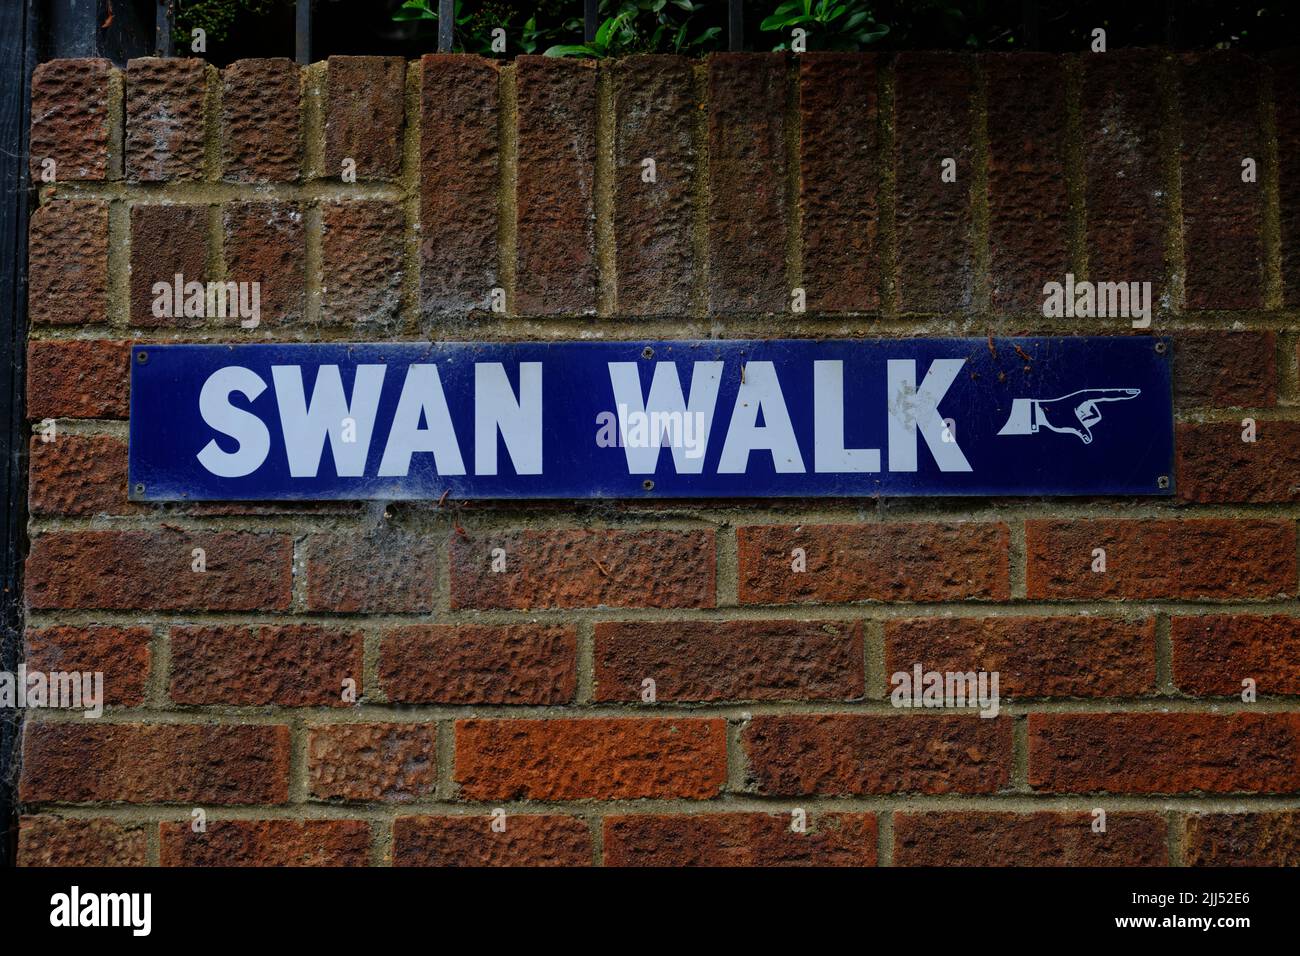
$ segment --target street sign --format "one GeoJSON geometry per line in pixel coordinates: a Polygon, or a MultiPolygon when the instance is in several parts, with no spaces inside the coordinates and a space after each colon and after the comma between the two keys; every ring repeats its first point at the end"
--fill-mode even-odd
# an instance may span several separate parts
{"type": "Polygon", "coordinates": [[[130,497],[136,500],[583,498],[1171,494],[1173,471],[1171,356],[1168,341],[1150,336],[952,339],[201,345],[140,345],[133,348],[130,435],[130,497]]]}

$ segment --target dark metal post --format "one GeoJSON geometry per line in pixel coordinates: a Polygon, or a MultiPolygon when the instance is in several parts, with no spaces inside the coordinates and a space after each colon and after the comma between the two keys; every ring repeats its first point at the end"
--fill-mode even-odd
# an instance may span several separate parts
{"type": "Polygon", "coordinates": [[[174,11],[174,0],[157,0],[155,27],[155,54],[160,57],[170,57],[174,55],[173,31],[174,11]]]}
{"type": "MultiPolygon", "coordinates": [[[[21,575],[25,526],[24,487],[26,440],[24,398],[27,303],[27,237],[29,197],[28,136],[30,105],[30,82],[37,55],[36,0],[13,0],[0,4],[0,181],[9,185],[0,195],[0,346],[6,353],[0,364],[0,671],[17,672],[22,632],[21,601],[21,575]]],[[[15,843],[14,796],[19,722],[16,711],[0,711],[0,863],[13,863],[15,843]]]]}
{"type": "Polygon", "coordinates": [[[1182,46],[1181,11],[1181,0],[1166,0],[1165,7],[1165,35],[1166,45],[1172,49],[1178,49],[1182,46]]]}
{"type": "Polygon", "coordinates": [[[598,27],[598,0],[584,0],[584,42],[590,43],[594,40],[598,27]]]}
{"type": "Polygon", "coordinates": [[[454,0],[439,0],[438,11],[438,52],[447,53],[452,51],[454,40],[454,27],[455,23],[454,0]]]}
{"type": "Polygon", "coordinates": [[[1041,47],[1041,38],[1039,8],[1037,0],[1022,0],[1023,49],[1036,50],[1041,47]]]}
{"type": "Polygon", "coordinates": [[[728,0],[728,50],[733,51],[743,51],[744,45],[743,0],[728,0]]]}
{"type": "Polygon", "coordinates": [[[295,0],[295,61],[300,65],[308,65],[311,61],[312,31],[312,0],[295,0]]]}

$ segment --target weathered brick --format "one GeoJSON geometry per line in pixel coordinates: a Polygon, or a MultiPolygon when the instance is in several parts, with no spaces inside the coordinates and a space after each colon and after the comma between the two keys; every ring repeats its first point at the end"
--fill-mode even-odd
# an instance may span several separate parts
{"type": "Polygon", "coordinates": [[[170,697],[173,702],[188,705],[221,704],[241,706],[349,706],[343,697],[344,681],[353,680],[358,698],[363,692],[363,639],[360,633],[336,631],[311,625],[172,627],[170,633],[170,697]]]}
{"type": "Polygon", "coordinates": [[[151,58],[129,60],[125,76],[126,136],[125,141],[126,175],[130,182],[181,181],[203,179],[205,172],[204,137],[207,63],[197,58],[151,58]]]}
{"type": "Polygon", "coordinates": [[[792,831],[790,814],[744,813],[714,813],[694,815],[638,814],[604,818],[604,856],[606,865],[669,867],[698,866],[876,866],[877,823],[874,813],[820,813],[808,817],[806,833],[792,831]]]}
{"type": "Polygon", "coordinates": [[[1185,817],[1186,827],[1184,858],[1188,866],[1244,866],[1293,867],[1300,866],[1300,812],[1288,810],[1273,812],[1210,813],[1189,814],[1185,817]]]}
{"type": "Polygon", "coordinates": [[[880,600],[906,601],[1007,600],[1009,596],[1009,529],[1002,523],[905,524],[900,522],[851,525],[776,525],[741,527],[737,530],[739,597],[742,604],[766,603],[770,604],[880,600]],[[792,571],[793,549],[804,548],[807,571],[792,571]]]}
{"type": "Polygon", "coordinates": [[[1015,697],[1125,697],[1152,693],[1156,687],[1154,619],[1132,620],[1089,616],[1062,617],[920,618],[890,621],[886,625],[886,675],[911,671],[918,662],[925,671],[954,672],[985,671],[999,673],[999,693],[1015,697]]]}
{"type": "Polygon", "coordinates": [[[1041,310],[1043,284],[1051,279],[1062,283],[1069,268],[1069,201],[1065,178],[1066,105],[1063,66],[1059,57],[1048,53],[987,54],[981,58],[987,85],[987,102],[990,300],[995,311],[1022,313],[1041,310]]]}
{"type": "Polygon", "coordinates": [[[492,60],[461,54],[433,54],[421,58],[421,136],[420,153],[421,309],[425,318],[489,308],[492,289],[503,285],[499,277],[498,248],[500,171],[498,149],[499,96],[498,65],[492,60]]]}
{"type": "Polygon", "coordinates": [[[1216,519],[1212,520],[1090,520],[1070,521],[1034,520],[1026,522],[1027,596],[1031,599],[1200,599],[1267,598],[1294,594],[1296,585],[1296,529],[1293,521],[1216,519]],[[1105,550],[1106,571],[1093,572],[1094,548],[1105,550]]]}
{"type": "Polygon", "coordinates": [[[145,724],[108,724],[83,722],[27,722],[23,735],[23,767],[19,798],[28,802],[83,802],[169,803],[226,805],[283,802],[287,801],[290,748],[289,727],[278,725],[145,724]]]}
{"type": "Polygon", "coordinates": [[[1019,813],[987,812],[938,812],[897,814],[894,821],[894,864],[904,866],[1164,866],[1167,861],[1167,824],[1159,813],[1107,812],[1104,832],[1093,831],[1094,816],[1087,812],[1066,813],[1048,812],[1019,813]]]}
{"type": "Polygon", "coordinates": [[[596,281],[594,191],[596,111],[596,73],[594,61],[520,56],[514,61],[518,98],[518,165],[516,206],[517,270],[517,299],[510,311],[523,315],[595,312],[596,281]]]}
{"type": "Polygon", "coordinates": [[[141,509],[127,501],[127,444],[123,440],[108,436],[64,434],[49,443],[35,435],[30,441],[29,472],[29,512],[34,515],[85,516],[99,514],[125,514],[141,509]]]}
{"type": "Polygon", "coordinates": [[[211,276],[208,264],[208,214],[205,205],[133,204],[130,211],[131,251],[130,256],[130,324],[146,327],[169,326],[201,326],[207,321],[203,315],[191,316],[184,315],[184,301],[181,309],[177,309],[173,292],[167,293],[165,315],[156,315],[154,307],[157,298],[153,290],[155,283],[164,282],[172,291],[179,273],[182,287],[192,282],[206,283],[211,276]]]}
{"type": "Polygon", "coordinates": [[[513,531],[450,537],[451,606],[458,608],[689,607],[708,607],[714,604],[715,541],[713,531],[625,530],[559,530],[513,531]],[[491,571],[493,550],[504,549],[506,571],[491,571]]]}
{"type": "Polygon", "coordinates": [[[876,60],[874,55],[851,53],[810,53],[799,57],[800,165],[800,206],[803,282],[810,311],[868,311],[879,307],[878,214],[877,198],[879,175],[876,60]]]}
{"type": "Polygon", "coordinates": [[[188,822],[162,822],[160,829],[160,865],[167,866],[275,867],[330,866],[366,866],[369,858],[370,825],[364,820],[277,820],[220,820],[208,822],[206,832],[195,833],[188,822]]]}
{"type": "Polygon", "coordinates": [[[404,217],[401,206],[394,202],[364,201],[336,201],[322,203],[322,250],[323,270],[321,294],[321,319],[328,323],[396,329],[401,321],[403,271],[404,217]]]}
{"type": "Polygon", "coordinates": [[[366,534],[311,535],[307,544],[307,607],[312,611],[375,612],[432,611],[436,567],[436,550],[428,537],[386,529],[377,529],[366,534]]]}
{"type": "Polygon", "coordinates": [[[1292,94],[1300,85],[1300,57],[1293,48],[1272,55],[1272,98],[1277,145],[1279,207],[1283,292],[1285,306],[1293,307],[1300,303],[1300,101],[1292,94]]]}
{"type": "Polygon", "coordinates": [[[890,793],[994,793],[1010,785],[1012,753],[1012,721],[971,715],[917,716],[766,714],[753,717],[742,734],[750,782],[759,794],[779,796],[879,794],[890,793]]]}
{"type": "Polygon", "coordinates": [[[897,295],[902,312],[939,312],[969,310],[974,302],[974,270],[972,196],[973,171],[972,114],[974,79],[971,58],[951,53],[900,53],[895,64],[895,112],[896,238],[898,250],[897,295]],[[946,158],[956,161],[956,182],[942,182],[942,163],[946,158]]]}
{"type": "Polygon", "coordinates": [[[387,700],[406,703],[555,705],[572,702],[575,696],[577,636],[574,626],[522,625],[418,625],[386,629],[382,636],[379,666],[380,683],[387,700]]]}
{"type": "Polygon", "coordinates": [[[617,312],[622,315],[677,316],[689,311],[695,267],[691,225],[695,219],[693,189],[697,160],[692,133],[696,110],[691,62],[684,57],[646,55],[617,60],[612,67],[615,118],[614,235],[616,250],[617,312]],[[654,160],[654,182],[643,181],[645,159],[654,160]]]}
{"type": "Polygon", "coordinates": [[[861,699],[865,690],[861,625],[811,621],[645,622],[599,622],[595,628],[595,697],[602,701],[641,701],[644,679],[654,680],[656,701],[789,700],[861,699]]]}
{"type": "Polygon", "coordinates": [[[705,799],[718,795],[726,777],[726,724],[722,719],[652,718],[626,719],[609,718],[575,719],[552,718],[528,720],[472,719],[457,721],[454,776],[464,799],[621,799],[660,798],[705,799]]]}
{"type": "Polygon", "coordinates": [[[238,60],[221,71],[223,84],[222,113],[223,180],[236,182],[292,182],[299,178],[302,166],[301,71],[293,61],[285,58],[238,60]]]}
{"type": "Polygon", "coordinates": [[[1248,309],[1261,307],[1263,288],[1263,255],[1261,231],[1264,206],[1264,141],[1259,112],[1259,72],[1255,61],[1234,50],[1183,55],[1181,78],[1182,151],[1181,155],[1187,307],[1191,309],[1248,309]],[[1243,182],[1243,160],[1250,158],[1256,162],[1256,182],[1243,182]]]}
{"type": "Polygon", "coordinates": [[[139,867],[147,865],[146,826],[138,823],[126,824],[103,818],[62,818],[47,814],[22,816],[19,823],[17,865],[21,867],[139,867]]]}
{"type": "Polygon", "coordinates": [[[1162,112],[1158,108],[1160,55],[1151,51],[1118,50],[1083,58],[1082,120],[1088,274],[1094,281],[1152,282],[1153,297],[1159,297],[1165,284],[1166,189],[1160,156],[1162,112]]]}
{"type": "Polygon", "coordinates": [[[1300,695],[1300,618],[1287,616],[1207,615],[1174,618],[1171,624],[1174,684],[1188,694],[1239,697],[1243,690],[1242,680],[1254,679],[1258,693],[1300,695]]]}
{"type": "Polygon", "coordinates": [[[27,630],[25,664],[29,672],[58,672],[103,673],[103,705],[133,707],[143,703],[151,666],[151,630],[143,627],[91,626],[58,626],[27,630]]]}
{"type": "Polygon", "coordinates": [[[1277,381],[1275,332],[1193,332],[1179,333],[1174,340],[1174,391],[1178,408],[1217,407],[1271,407],[1276,405],[1277,381]]]}
{"type": "Polygon", "coordinates": [[[90,418],[123,419],[128,417],[130,364],[129,343],[118,341],[92,340],[33,340],[28,343],[26,370],[27,378],[26,404],[29,420],[52,418],[90,418]]]}
{"type": "Polygon", "coordinates": [[[708,137],[709,159],[708,220],[708,305],[710,313],[781,312],[788,310],[790,293],[786,271],[786,250],[790,224],[785,116],[788,57],[782,53],[749,54],[721,53],[708,57],[708,137]]]}
{"type": "Polygon", "coordinates": [[[99,201],[73,200],[51,200],[32,213],[29,229],[28,303],[31,324],[96,325],[106,322],[107,295],[108,203],[99,201]]]}
{"type": "Polygon", "coordinates": [[[1285,503],[1300,500],[1300,422],[1262,420],[1255,423],[1255,441],[1243,441],[1244,428],[1239,422],[1178,425],[1176,430],[1177,464],[1177,488],[1181,499],[1197,502],[1285,503]]]}
{"type": "Polygon", "coordinates": [[[305,232],[302,212],[296,203],[285,202],[231,202],[224,206],[224,251],[227,282],[260,282],[260,323],[284,326],[299,323],[303,319],[305,296],[305,232]]]}
{"type": "Polygon", "coordinates": [[[1035,790],[1066,793],[1108,792],[1125,793],[1241,792],[1290,793],[1300,788],[1300,713],[1166,713],[1029,714],[1029,783],[1035,790]]]}
{"type": "Polygon", "coordinates": [[[37,65],[33,73],[31,90],[30,173],[33,182],[44,182],[44,162],[53,159],[55,181],[120,179],[121,170],[112,168],[109,146],[109,85],[113,70],[108,59],[55,59],[37,65]]]}
{"type": "Polygon", "coordinates": [[[324,156],[326,177],[337,178],[342,174],[344,160],[353,159],[357,180],[398,178],[401,168],[401,148],[404,118],[406,64],[402,57],[363,56],[330,56],[327,61],[327,91],[324,156]]]}
{"type": "Polygon", "coordinates": [[[27,602],[34,609],[77,608],[176,610],[282,610],[288,607],[292,575],[292,543],[286,534],[227,531],[213,532],[141,531],[65,531],[35,536],[26,563],[27,602]],[[194,571],[194,548],[203,549],[206,571],[194,571]]]}
{"type": "Polygon", "coordinates": [[[591,835],[586,823],[576,817],[554,814],[515,814],[507,817],[504,833],[492,830],[493,818],[485,814],[472,816],[400,816],[393,821],[393,866],[586,866],[592,863],[591,835]]]}
{"type": "Polygon", "coordinates": [[[437,725],[433,723],[400,724],[396,723],[347,724],[312,726],[308,740],[308,783],[312,797],[326,800],[408,802],[434,792],[437,784],[437,725]]]}

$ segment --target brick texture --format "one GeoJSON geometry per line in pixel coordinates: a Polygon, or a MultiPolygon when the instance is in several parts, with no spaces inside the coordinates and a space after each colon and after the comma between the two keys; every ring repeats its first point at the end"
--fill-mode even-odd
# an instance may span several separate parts
{"type": "Polygon", "coordinates": [[[393,866],[582,866],[590,864],[592,857],[591,836],[586,824],[576,817],[548,814],[513,814],[504,818],[504,831],[494,830],[492,816],[404,816],[396,818],[393,825],[393,866]]]}
{"type": "MultiPolygon", "coordinates": [[[[260,323],[278,326],[291,326],[303,319],[305,304],[305,232],[302,210],[293,202],[258,202],[227,203],[224,213],[224,253],[226,265],[226,281],[260,283],[260,323]]],[[[235,320],[227,319],[232,328],[235,320]]]]}
{"type": "Polygon", "coordinates": [[[34,436],[30,442],[28,511],[36,515],[89,516],[97,514],[121,514],[141,510],[127,501],[127,443],[114,437],[64,434],[49,442],[34,436]]]}
{"type": "Polygon", "coordinates": [[[1188,865],[1205,866],[1277,866],[1294,867],[1300,864],[1300,815],[1295,811],[1223,813],[1205,813],[1191,814],[1186,817],[1185,861],[1188,865]]]}
{"type": "Polygon", "coordinates": [[[28,296],[30,319],[33,325],[99,325],[106,320],[108,277],[107,263],[108,241],[108,203],[96,201],[53,200],[34,212],[30,220],[28,256],[28,296]]]}
{"type": "Polygon", "coordinates": [[[124,419],[128,416],[130,360],[129,346],[126,342],[98,340],[73,340],[69,341],[31,341],[27,353],[27,411],[29,419],[58,418],[89,418],[124,419]]]}
{"type": "Polygon", "coordinates": [[[147,864],[147,838],[144,825],[124,824],[108,819],[61,818],[53,815],[41,814],[22,817],[19,823],[17,864],[23,867],[103,867],[112,866],[139,867],[147,864]]]}
{"type": "Polygon", "coordinates": [[[1278,615],[1256,616],[1206,615],[1174,618],[1171,624],[1174,683],[1184,692],[1201,696],[1240,696],[1243,691],[1243,680],[1254,680],[1256,692],[1266,694],[1300,694],[1300,618],[1278,615]]]}
{"type": "Polygon", "coordinates": [[[109,152],[109,87],[113,69],[111,62],[105,59],[56,59],[37,65],[33,73],[31,94],[30,173],[33,182],[46,183],[46,160],[53,160],[54,181],[84,180],[97,181],[120,177],[120,169],[112,169],[109,152]]]}
{"type": "Polygon", "coordinates": [[[208,266],[207,209],[202,205],[138,204],[131,208],[130,318],[134,326],[196,326],[207,321],[203,315],[186,315],[185,300],[189,298],[188,287],[191,282],[205,283],[212,277],[208,266]],[[182,288],[182,301],[179,309],[173,289],[178,280],[182,288]],[[169,291],[155,295],[155,283],[165,283],[169,291]]]}
{"type": "Polygon", "coordinates": [[[404,117],[405,62],[399,57],[360,56],[331,56],[327,62],[324,173],[327,177],[341,177],[344,160],[352,159],[357,180],[397,179],[401,166],[401,147],[404,117]]]}
{"type": "Polygon", "coordinates": [[[375,802],[407,802],[432,793],[437,785],[437,727],[434,723],[416,724],[379,723],[375,724],[346,724],[312,727],[308,740],[308,778],[311,794],[318,799],[375,802]]]}
{"type": "Polygon", "coordinates": [[[126,175],[130,182],[169,182],[199,180],[205,176],[204,135],[204,110],[207,97],[207,66],[203,60],[182,58],[143,58],[129,61],[125,75],[126,143],[126,175]]]}
{"type": "Polygon", "coordinates": [[[962,866],[1165,866],[1167,848],[1166,821],[1157,813],[1107,812],[1104,833],[1093,830],[1094,816],[1090,813],[931,812],[899,814],[894,821],[894,863],[903,866],[957,865],[962,866]]]}
{"type": "Polygon", "coordinates": [[[364,866],[368,861],[370,829],[366,821],[354,820],[229,820],[209,821],[206,832],[194,833],[188,823],[164,822],[160,828],[160,863],[164,866],[271,867],[336,866],[364,866]]]}
{"type": "Polygon", "coordinates": [[[143,703],[152,665],[151,630],[145,627],[89,626],[57,626],[27,630],[25,646],[25,661],[28,671],[49,674],[60,672],[102,674],[103,705],[108,706],[138,707],[143,703]]]}
{"type": "Polygon", "coordinates": [[[1222,424],[1184,424],[1177,427],[1176,446],[1178,455],[1177,482],[1180,497],[1188,501],[1214,503],[1285,503],[1300,500],[1300,423],[1285,421],[1255,421],[1253,441],[1244,441],[1247,429],[1239,422],[1222,424]]]}
{"type": "Polygon", "coordinates": [[[291,182],[299,179],[302,163],[302,140],[300,95],[302,82],[299,68],[290,60],[281,58],[236,61],[222,71],[222,118],[223,179],[235,182],[291,182]]]}
{"type": "Polygon", "coordinates": [[[390,330],[399,328],[404,266],[403,249],[404,216],[400,205],[383,201],[336,201],[322,204],[322,232],[323,284],[321,292],[321,321],[334,324],[390,330]]]}
{"type": "Polygon", "coordinates": [[[790,815],[755,813],[717,813],[696,815],[669,815],[643,814],[606,817],[604,824],[604,844],[606,865],[672,867],[695,866],[876,866],[877,829],[875,815],[864,813],[825,813],[808,816],[805,832],[794,832],[790,815]]]}

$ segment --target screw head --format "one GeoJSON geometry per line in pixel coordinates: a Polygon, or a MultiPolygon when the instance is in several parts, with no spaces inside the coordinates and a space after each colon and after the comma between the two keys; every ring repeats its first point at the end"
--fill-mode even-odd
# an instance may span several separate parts
{"type": "Polygon", "coordinates": [[[642,356],[646,360],[653,358],[654,354],[653,347],[647,346],[643,349],[642,356]]]}
{"type": "Polygon", "coordinates": [[[1170,481],[1169,477],[1165,475],[1162,475],[1157,477],[1157,487],[1163,490],[1168,489],[1170,485],[1170,481]]]}
{"type": "Polygon", "coordinates": [[[643,486],[644,490],[648,491],[653,490],[654,486],[654,481],[650,479],[643,480],[643,486]]]}
{"type": "Polygon", "coordinates": [[[1156,342],[1154,347],[1157,354],[1164,354],[1167,350],[1167,343],[1163,341],[1156,342]]]}
{"type": "Polygon", "coordinates": [[[148,360],[148,352],[143,350],[136,353],[136,360],[138,364],[146,364],[148,360]]]}
{"type": "Polygon", "coordinates": [[[135,494],[140,495],[144,494],[146,486],[142,483],[136,483],[134,486],[134,490],[135,494]]]}

